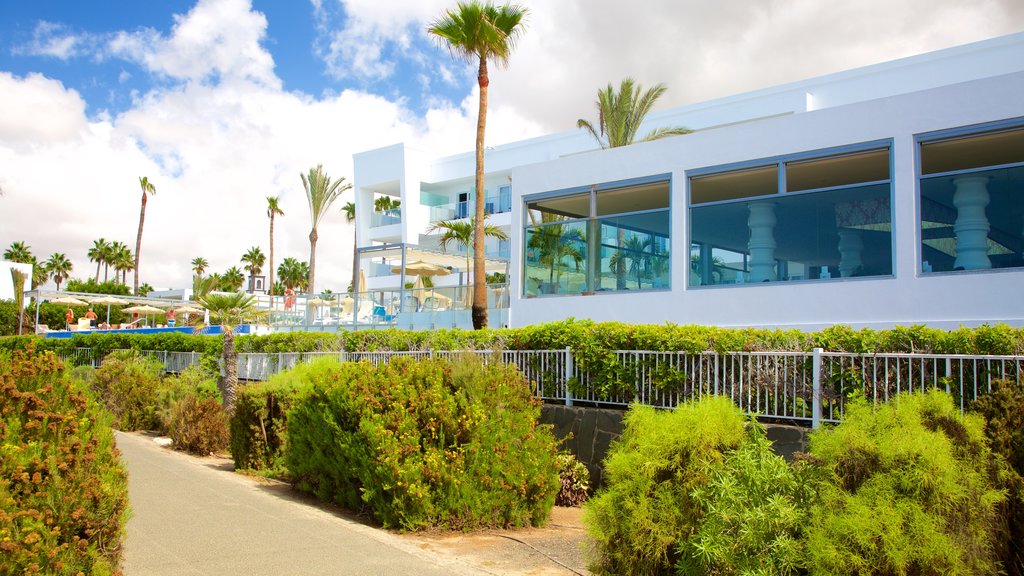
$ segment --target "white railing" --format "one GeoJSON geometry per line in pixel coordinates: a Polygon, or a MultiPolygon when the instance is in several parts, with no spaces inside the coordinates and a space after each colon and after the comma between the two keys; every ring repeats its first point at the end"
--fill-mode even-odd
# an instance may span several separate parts
{"type": "MultiPolygon", "coordinates": [[[[533,394],[544,401],[599,406],[625,406],[636,402],[666,409],[706,395],[728,396],[745,412],[767,418],[810,422],[814,425],[840,420],[849,397],[862,396],[872,402],[883,402],[902,392],[923,392],[930,389],[941,389],[952,395],[963,411],[979,396],[991,391],[999,379],[1017,380],[1024,377],[1024,356],[988,356],[894,353],[863,354],[828,352],[818,348],[811,352],[703,352],[699,353],[617,350],[609,353],[599,374],[583,370],[569,348],[550,350],[439,350],[355,352],[337,351],[289,353],[238,353],[238,378],[244,381],[261,381],[300,363],[331,356],[341,361],[366,361],[378,366],[397,358],[451,358],[470,353],[489,361],[515,365],[530,382],[533,394]]],[[[169,372],[178,372],[199,363],[202,354],[195,352],[146,351],[141,353],[161,361],[169,372]]],[[[76,348],[60,356],[69,364],[97,366],[99,361],[90,348],[76,348]]]]}

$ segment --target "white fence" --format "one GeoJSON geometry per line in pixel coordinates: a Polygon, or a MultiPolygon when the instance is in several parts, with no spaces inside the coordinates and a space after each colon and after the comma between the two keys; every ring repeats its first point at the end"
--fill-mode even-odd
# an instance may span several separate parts
{"type": "MultiPolygon", "coordinates": [[[[515,365],[531,383],[533,394],[546,401],[599,406],[625,406],[634,402],[665,408],[706,395],[727,395],[746,412],[767,418],[818,423],[841,419],[846,400],[859,395],[878,403],[903,392],[922,392],[936,387],[951,394],[964,411],[975,398],[992,390],[998,379],[1019,380],[1024,372],[1024,356],[981,356],[897,353],[859,354],[824,351],[818,348],[811,352],[709,352],[695,353],[617,350],[589,362],[602,367],[594,373],[583,370],[569,348],[555,350],[399,351],[361,352],[238,353],[238,375],[240,380],[259,381],[299,364],[328,356],[343,361],[367,361],[377,365],[399,358],[453,357],[470,352],[488,361],[515,365]]],[[[178,372],[199,363],[202,355],[195,352],[145,351],[141,353],[161,361],[169,372],[178,372]]],[[[63,355],[63,359],[73,365],[98,365],[100,360],[90,348],[77,348],[63,355]]]]}

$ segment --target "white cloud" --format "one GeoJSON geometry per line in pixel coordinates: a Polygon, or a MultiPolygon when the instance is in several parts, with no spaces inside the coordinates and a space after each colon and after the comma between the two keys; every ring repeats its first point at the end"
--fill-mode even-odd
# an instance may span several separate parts
{"type": "Polygon", "coordinates": [[[71,33],[67,27],[60,24],[46,21],[38,21],[33,31],[33,38],[29,44],[15,48],[14,52],[21,55],[42,56],[54,57],[62,60],[66,60],[79,55],[84,51],[88,50],[89,43],[93,41],[94,37],[87,35],[78,35],[71,33]]]}
{"type": "Polygon", "coordinates": [[[24,78],[18,78],[8,73],[0,72],[0,91],[3,112],[0,116],[0,142],[22,149],[47,144],[58,144],[78,138],[87,126],[84,115],[85,104],[76,91],[65,89],[61,83],[38,74],[31,74],[24,78]]]}

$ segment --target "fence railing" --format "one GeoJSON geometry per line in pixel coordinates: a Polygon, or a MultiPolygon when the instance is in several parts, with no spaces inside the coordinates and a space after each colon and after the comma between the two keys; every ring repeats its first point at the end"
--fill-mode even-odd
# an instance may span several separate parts
{"type": "MultiPolygon", "coordinates": [[[[985,356],[895,353],[863,354],[828,352],[818,348],[811,352],[703,352],[699,353],[617,350],[610,353],[598,374],[582,368],[569,348],[550,350],[495,350],[454,351],[444,350],[355,352],[238,353],[238,379],[250,381],[264,380],[299,363],[331,356],[342,361],[366,361],[378,365],[402,357],[412,358],[453,357],[471,352],[486,361],[515,365],[530,382],[533,394],[544,401],[601,406],[625,406],[636,402],[666,409],[709,394],[729,397],[745,412],[767,418],[818,423],[841,419],[846,401],[860,395],[874,402],[883,402],[902,392],[920,392],[938,388],[952,395],[963,411],[979,396],[991,391],[997,379],[1019,380],[1024,374],[1024,356],[985,356]]],[[[179,372],[199,363],[202,355],[196,352],[141,351],[163,363],[168,372],[179,372]]],[[[61,355],[63,360],[74,365],[98,365],[101,360],[92,348],[76,348],[61,355]]]]}

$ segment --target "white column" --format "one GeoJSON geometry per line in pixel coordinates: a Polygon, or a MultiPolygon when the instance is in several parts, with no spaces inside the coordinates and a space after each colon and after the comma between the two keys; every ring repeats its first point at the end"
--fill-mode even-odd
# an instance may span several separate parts
{"type": "Polygon", "coordinates": [[[954,179],[955,191],[953,197],[953,202],[957,209],[957,218],[954,225],[957,255],[954,265],[954,269],[974,270],[991,268],[991,263],[988,257],[988,234],[990,227],[985,209],[989,203],[990,197],[986,187],[988,176],[962,176],[954,179]]]}
{"type": "Polygon", "coordinates": [[[846,278],[852,276],[855,271],[862,266],[862,258],[863,242],[861,236],[860,231],[854,229],[844,228],[838,231],[839,238],[838,247],[841,257],[839,268],[842,277],[846,278]]]}
{"type": "Polygon", "coordinates": [[[749,212],[748,225],[750,232],[750,238],[748,243],[750,272],[750,282],[775,281],[776,277],[774,268],[775,264],[774,252],[776,245],[774,238],[774,228],[777,222],[774,210],[775,202],[757,202],[748,205],[749,212]]]}

